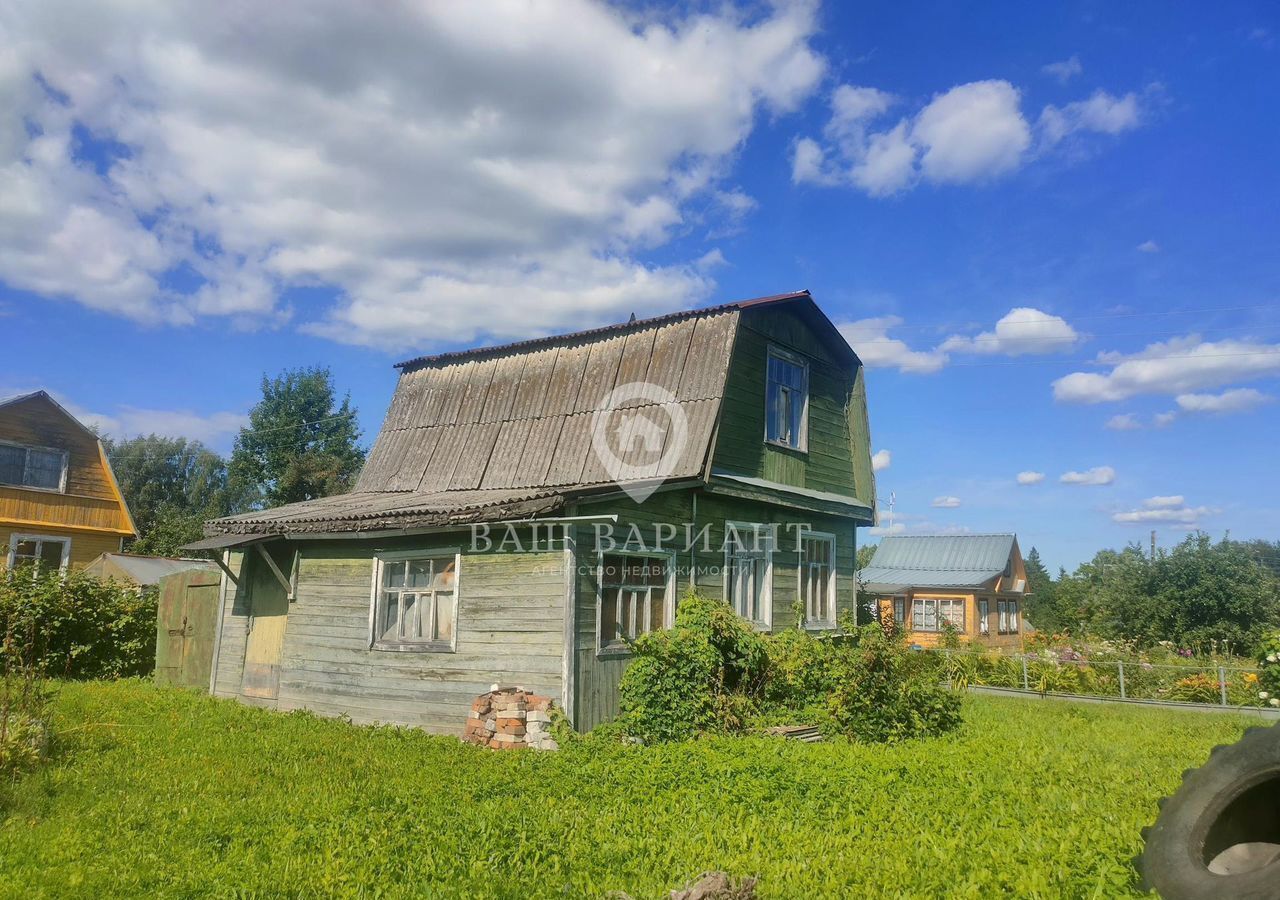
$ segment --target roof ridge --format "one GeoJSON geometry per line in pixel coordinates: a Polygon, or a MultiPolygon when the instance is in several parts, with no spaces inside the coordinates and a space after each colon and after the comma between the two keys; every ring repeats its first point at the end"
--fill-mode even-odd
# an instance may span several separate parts
{"type": "Polygon", "coordinates": [[[594,328],[521,340],[502,344],[469,348],[419,356],[394,364],[394,368],[406,369],[427,364],[490,354],[500,354],[518,350],[631,329],[638,330],[651,325],[745,308],[751,306],[779,302],[811,296],[807,288],[798,291],[734,301],[703,307],[674,311],[645,318],[599,326],[594,328]]]}

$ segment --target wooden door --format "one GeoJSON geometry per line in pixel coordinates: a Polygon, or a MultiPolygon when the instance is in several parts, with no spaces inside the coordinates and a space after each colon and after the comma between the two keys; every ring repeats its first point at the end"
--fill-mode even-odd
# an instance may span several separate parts
{"type": "MultiPolygon", "coordinates": [[[[242,584],[248,584],[250,611],[241,692],[245,696],[270,700],[278,699],[281,659],[288,612],[288,599],[285,587],[262,557],[263,545],[257,545],[247,553],[247,573],[242,575],[242,584]]],[[[292,551],[281,541],[266,547],[265,552],[269,553],[282,573],[290,573],[292,551]]]]}
{"type": "Polygon", "coordinates": [[[207,690],[210,677],[219,597],[220,573],[201,570],[189,570],[161,578],[159,590],[157,624],[156,679],[158,683],[187,687],[196,687],[207,690]]]}

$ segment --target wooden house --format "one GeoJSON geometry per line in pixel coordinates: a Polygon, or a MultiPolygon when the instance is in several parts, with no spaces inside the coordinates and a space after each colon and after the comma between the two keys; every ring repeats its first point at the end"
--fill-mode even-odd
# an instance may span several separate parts
{"type": "Polygon", "coordinates": [[[138,535],[100,440],[43,390],[0,401],[0,549],[5,567],[29,565],[42,569],[82,568],[104,552],[120,552],[124,538],[138,535]]]}
{"type": "Polygon", "coordinates": [[[617,684],[630,659],[629,639],[671,625],[679,597],[690,587],[724,600],[761,629],[836,627],[837,614],[854,611],[855,527],[873,522],[874,494],[862,365],[806,291],[678,313],[565,335],[405,361],[381,432],[352,493],[212,521],[193,548],[222,549],[226,574],[211,686],[214,693],[282,709],[298,708],[458,733],[474,697],[500,682],[556,697],[578,729],[589,728],[617,714],[617,684]]]}
{"type": "Polygon", "coordinates": [[[911,642],[924,647],[936,647],[950,624],[962,642],[995,648],[1016,649],[1022,648],[1022,611],[1028,578],[1015,534],[959,535],[890,535],[882,539],[869,565],[859,573],[861,593],[873,597],[882,619],[890,617],[907,633],[911,642]]]}

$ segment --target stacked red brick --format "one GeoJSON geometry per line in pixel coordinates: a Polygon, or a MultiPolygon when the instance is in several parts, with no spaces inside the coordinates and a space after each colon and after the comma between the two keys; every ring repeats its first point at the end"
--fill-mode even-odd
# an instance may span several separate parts
{"type": "Polygon", "coordinates": [[[545,750],[556,750],[559,746],[550,733],[551,711],[553,703],[551,698],[530,693],[518,686],[493,690],[478,697],[473,703],[464,731],[463,740],[477,745],[499,749],[515,749],[523,747],[545,750]]]}

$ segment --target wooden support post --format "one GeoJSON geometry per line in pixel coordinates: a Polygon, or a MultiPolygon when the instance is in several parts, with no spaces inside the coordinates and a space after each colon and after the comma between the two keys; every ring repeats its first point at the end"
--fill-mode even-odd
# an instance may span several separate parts
{"type": "Polygon", "coordinates": [[[295,600],[295,593],[289,578],[285,576],[269,553],[262,542],[254,545],[260,555],[283,588],[289,601],[295,600]]]}
{"type": "Polygon", "coordinates": [[[1021,661],[1023,688],[1025,690],[1029,690],[1029,676],[1027,664],[1025,656],[1021,656],[1021,661]]]}
{"type": "Polygon", "coordinates": [[[1220,691],[1221,705],[1225,707],[1229,705],[1225,668],[1219,665],[1218,670],[1218,675],[1220,691]]]}
{"type": "Polygon", "coordinates": [[[219,567],[229,581],[239,587],[239,581],[237,576],[230,568],[223,559],[224,551],[219,551],[213,560],[219,567]]]}
{"type": "Polygon", "coordinates": [[[1126,699],[1126,686],[1123,661],[1118,661],[1119,694],[1121,699],[1126,699]]]}

